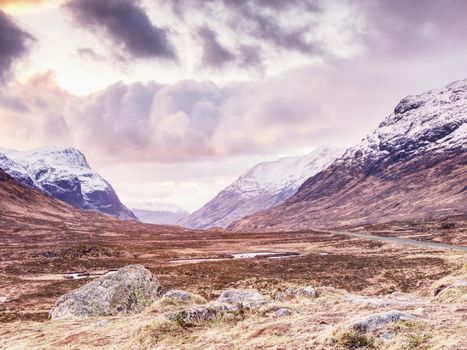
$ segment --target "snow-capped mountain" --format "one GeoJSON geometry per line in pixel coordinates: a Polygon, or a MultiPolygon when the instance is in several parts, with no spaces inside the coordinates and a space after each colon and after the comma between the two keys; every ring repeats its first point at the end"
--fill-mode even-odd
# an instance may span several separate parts
{"type": "Polygon", "coordinates": [[[185,219],[178,223],[188,227],[196,228],[225,227],[232,222],[252,213],[269,208],[283,202],[293,194],[306,179],[329,166],[334,160],[342,154],[342,150],[330,147],[321,147],[307,155],[303,156],[281,158],[275,161],[261,163],[255,166],[242,175],[233,183],[222,191],[213,199],[200,209],[185,219]]]}
{"type": "Polygon", "coordinates": [[[452,83],[443,88],[404,98],[374,132],[370,134],[357,145],[347,150],[344,155],[324,171],[308,179],[293,196],[281,205],[272,209],[243,219],[232,225],[231,229],[242,230],[298,229],[313,227],[323,227],[370,223],[395,220],[422,219],[442,216],[467,214],[467,195],[465,186],[467,179],[467,79],[452,83]]]}
{"type": "Polygon", "coordinates": [[[151,202],[149,203],[132,203],[129,205],[132,211],[137,217],[141,222],[149,223],[154,224],[163,224],[172,225],[185,218],[190,214],[179,206],[167,203],[151,202]]]}
{"type": "Polygon", "coordinates": [[[23,152],[5,149],[0,149],[0,168],[19,182],[29,187],[36,188],[53,197],[80,209],[97,211],[124,219],[137,220],[132,212],[122,204],[110,184],[89,166],[83,154],[75,148],[46,148],[23,152]]]}

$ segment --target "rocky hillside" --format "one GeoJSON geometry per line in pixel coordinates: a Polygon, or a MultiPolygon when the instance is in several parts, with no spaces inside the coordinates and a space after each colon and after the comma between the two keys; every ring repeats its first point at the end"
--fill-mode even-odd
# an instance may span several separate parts
{"type": "Polygon", "coordinates": [[[327,147],[321,147],[306,156],[282,158],[276,161],[260,163],[249,170],[200,209],[178,223],[188,227],[197,228],[225,227],[234,221],[246,216],[281,203],[294,194],[300,186],[306,179],[322,170],[332,163],[343,151],[335,148],[327,147]]]}
{"type": "Polygon", "coordinates": [[[280,230],[303,229],[313,227],[327,227],[404,220],[424,219],[449,215],[466,215],[467,187],[467,79],[449,84],[443,88],[404,98],[395,108],[393,113],[386,118],[375,131],[371,133],[356,146],[347,150],[344,155],[325,170],[308,179],[295,194],[282,205],[242,219],[231,226],[232,230],[280,230]]]}
{"type": "Polygon", "coordinates": [[[23,152],[4,149],[0,149],[0,169],[2,169],[20,183],[30,187],[35,188],[78,209],[97,211],[123,219],[137,220],[134,214],[121,203],[111,185],[89,166],[83,154],[75,148],[49,148],[23,152]]]}

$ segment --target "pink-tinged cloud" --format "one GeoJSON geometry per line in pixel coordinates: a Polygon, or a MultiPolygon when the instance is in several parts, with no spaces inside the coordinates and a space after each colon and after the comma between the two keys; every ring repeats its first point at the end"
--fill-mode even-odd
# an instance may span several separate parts
{"type": "Polygon", "coordinates": [[[419,58],[416,71],[410,61],[400,62],[364,59],[305,67],[276,78],[255,82],[240,83],[221,87],[211,82],[187,80],[173,84],[141,83],[128,84],[116,83],[99,92],[83,97],[73,96],[58,88],[50,74],[40,76],[24,84],[13,84],[0,92],[0,146],[20,149],[56,145],[68,145],[78,147],[93,161],[114,163],[125,162],[169,162],[192,161],[239,155],[252,155],[288,152],[296,148],[312,147],[327,143],[345,146],[356,142],[388,115],[400,99],[410,94],[436,87],[467,76],[467,55],[455,56],[441,53],[430,60],[419,58]],[[438,64],[447,68],[442,71],[433,70],[438,64]]]}

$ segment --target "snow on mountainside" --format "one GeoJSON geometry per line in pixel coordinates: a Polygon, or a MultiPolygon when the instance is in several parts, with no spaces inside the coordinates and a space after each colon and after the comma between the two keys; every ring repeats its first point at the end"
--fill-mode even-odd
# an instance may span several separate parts
{"type": "Polygon", "coordinates": [[[404,98],[378,127],[357,145],[349,149],[327,169],[305,181],[295,194],[280,206],[242,219],[230,226],[235,230],[283,230],[371,223],[395,220],[415,220],[450,215],[466,215],[467,152],[467,79],[452,83],[443,88],[404,98]]]}
{"type": "Polygon", "coordinates": [[[383,159],[390,155],[392,159],[402,158],[426,151],[442,151],[453,148],[461,148],[466,149],[467,123],[467,80],[462,80],[449,84],[444,88],[432,90],[421,94],[406,97],[396,106],[393,113],[386,118],[374,132],[370,134],[358,145],[348,150],[342,160],[357,159],[362,162],[372,159],[383,159]]]}
{"type": "Polygon", "coordinates": [[[232,222],[244,216],[266,209],[283,202],[292,195],[306,179],[324,169],[342,154],[342,150],[330,147],[321,147],[309,154],[304,156],[282,158],[275,161],[261,163],[253,167],[220,193],[203,207],[185,219],[180,221],[179,224],[193,228],[226,227],[232,222]]]}
{"type": "Polygon", "coordinates": [[[0,167],[17,181],[27,186],[36,188],[49,195],[80,209],[97,211],[124,219],[136,219],[132,212],[121,203],[110,184],[101,177],[98,173],[91,169],[82,153],[75,148],[46,148],[23,152],[5,149],[0,149],[0,167]]]}
{"type": "Polygon", "coordinates": [[[159,224],[174,225],[179,221],[187,217],[189,213],[183,209],[175,205],[167,203],[148,202],[146,203],[132,203],[129,205],[132,211],[137,217],[141,222],[155,224],[159,224]]]}

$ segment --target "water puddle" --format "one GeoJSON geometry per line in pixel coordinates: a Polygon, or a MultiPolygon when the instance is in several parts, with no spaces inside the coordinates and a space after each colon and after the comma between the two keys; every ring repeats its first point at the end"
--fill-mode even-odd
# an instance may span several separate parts
{"type": "Polygon", "coordinates": [[[63,277],[66,279],[76,280],[80,279],[89,278],[90,276],[91,275],[87,272],[74,272],[66,274],[63,277]]]}
{"type": "Polygon", "coordinates": [[[63,275],[63,278],[67,279],[76,280],[88,278],[96,278],[98,277],[111,275],[116,273],[118,271],[116,270],[109,270],[105,272],[92,272],[90,273],[86,271],[80,272],[74,272],[68,273],[63,275]]]}
{"type": "Polygon", "coordinates": [[[169,261],[171,263],[186,264],[203,262],[222,261],[237,259],[253,259],[257,258],[274,259],[280,259],[293,257],[300,256],[300,253],[292,252],[243,252],[241,253],[235,253],[223,255],[222,257],[202,258],[194,258],[173,260],[169,261]]]}

